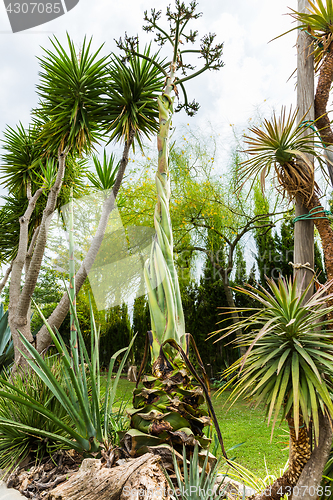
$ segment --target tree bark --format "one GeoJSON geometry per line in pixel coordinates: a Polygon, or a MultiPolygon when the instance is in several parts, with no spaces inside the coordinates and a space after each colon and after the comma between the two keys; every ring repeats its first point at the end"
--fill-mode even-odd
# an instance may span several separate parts
{"type": "MultiPolygon", "coordinates": [[[[297,101],[298,115],[299,119],[314,120],[314,58],[312,52],[311,37],[299,29],[297,39],[297,101]]],[[[297,264],[304,264],[309,263],[312,269],[314,266],[314,226],[312,220],[301,220],[295,223],[294,238],[294,262],[297,264]]],[[[303,268],[294,272],[298,275],[298,290],[300,294],[309,284],[313,277],[312,272],[303,268]]],[[[296,216],[306,213],[308,213],[308,209],[303,203],[301,199],[297,198],[295,205],[295,212],[296,216]]],[[[298,0],[297,12],[306,12],[306,7],[309,5],[308,0],[298,0]]],[[[312,294],[314,290],[309,290],[308,299],[312,294]]]]}
{"type": "Polygon", "coordinates": [[[318,489],[321,483],[322,479],[323,470],[327,461],[332,445],[332,423],[329,417],[320,413],[319,418],[319,439],[318,444],[314,449],[309,460],[306,464],[297,483],[297,487],[293,491],[293,500],[312,500],[318,498],[318,489]]]}
{"type": "Polygon", "coordinates": [[[24,318],[18,314],[17,306],[21,295],[21,283],[22,273],[25,265],[28,248],[28,229],[31,216],[35,208],[38,199],[44,190],[39,188],[32,197],[31,192],[30,185],[28,184],[27,188],[28,206],[23,216],[19,218],[20,228],[19,245],[17,255],[12,264],[11,278],[9,290],[8,322],[10,327],[14,345],[15,359],[16,366],[20,362],[25,365],[22,355],[19,350],[19,346],[24,353],[25,351],[21,343],[18,331],[25,335],[29,342],[33,341],[30,329],[30,317],[26,314],[24,318]]]}
{"type": "Polygon", "coordinates": [[[250,497],[250,500],[278,500],[286,494],[289,496],[301,475],[302,471],[309,459],[311,454],[310,441],[306,427],[301,425],[299,430],[298,439],[296,437],[293,418],[287,416],[287,421],[289,426],[290,438],[290,451],[289,466],[287,471],[271,485],[263,491],[250,497]]]}
{"type": "Polygon", "coordinates": [[[151,454],[146,454],[139,458],[128,460],[122,465],[111,468],[103,467],[100,460],[90,459],[84,460],[79,471],[70,478],[67,482],[63,483],[47,495],[46,500],[129,500],[130,498],[150,500],[158,498],[169,499],[167,482],[160,466],[160,458],[151,454]],[[156,494],[159,492],[163,493],[160,495],[156,494]],[[166,491],[166,495],[162,494],[166,491]]]}

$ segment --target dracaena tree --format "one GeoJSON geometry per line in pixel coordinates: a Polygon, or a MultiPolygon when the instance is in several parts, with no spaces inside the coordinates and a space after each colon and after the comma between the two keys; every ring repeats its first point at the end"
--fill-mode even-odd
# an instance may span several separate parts
{"type": "MultiPolygon", "coordinates": [[[[324,414],[333,417],[332,390],[332,363],[333,359],[331,334],[327,329],[331,321],[326,316],[333,310],[326,303],[329,284],[321,287],[309,300],[305,300],[308,290],[313,284],[312,282],[302,294],[298,294],[296,278],[287,280],[281,277],[276,284],[272,279],[267,279],[268,290],[258,287],[237,288],[237,291],[250,297],[259,306],[246,309],[247,316],[240,323],[245,333],[242,342],[247,348],[245,355],[228,368],[224,373],[230,380],[224,389],[232,385],[232,391],[229,398],[234,401],[241,396],[256,404],[265,403],[268,422],[272,422],[272,433],[277,422],[286,418],[289,428],[290,442],[289,466],[286,472],[264,491],[254,496],[255,500],[262,500],[266,498],[277,500],[290,492],[297,484],[303,469],[311,456],[310,431],[311,425],[314,431],[314,443],[324,454],[322,436],[320,432],[325,424],[324,414]]],[[[224,338],[235,332],[237,326],[233,325],[221,329],[218,333],[224,338]]]]}
{"type": "MultiPolygon", "coordinates": [[[[11,263],[7,277],[11,274],[9,308],[9,322],[14,340],[16,365],[24,362],[19,350],[24,348],[20,342],[18,331],[22,333],[29,342],[33,342],[30,327],[31,296],[36,285],[45,249],[49,225],[54,211],[69,199],[70,191],[74,185],[74,196],[80,194],[80,180],[82,169],[81,156],[87,157],[102,138],[125,143],[120,163],[110,162],[96,169],[96,177],[90,181],[96,186],[112,190],[105,199],[98,228],[89,250],[77,274],[75,286],[77,293],[85,280],[102,242],[109,215],[113,208],[128,162],[130,149],[136,140],[140,143],[142,134],[157,130],[157,119],[158,113],[154,98],[162,88],[163,78],[159,68],[153,63],[133,58],[127,65],[115,56],[100,56],[101,46],[96,52],[92,52],[91,43],[85,40],[79,53],[75,52],[74,44],[68,36],[68,50],[55,38],[51,41],[53,49],[45,49],[40,61],[40,79],[37,89],[40,101],[33,113],[33,125],[26,130],[20,125],[15,129],[7,127],[3,144],[2,167],[4,182],[9,191],[9,198],[1,214],[2,220],[8,224],[10,218],[15,221],[13,210],[13,200],[20,201],[22,211],[12,239],[15,244],[11,252],[0,251],[4,262],[11,263]]],[[[69,297],[65,294],[49,319],[50,327],[59,327],[69,310],[69,297]]],[[[35,340],[39,353],[49,345],[51,339],[47,327],[42,327],[35,340]]],[[[155,61],[147,48],[145,52],[155,61]]]]}
{"type": "MultiPolygon", "coordinates": [[[[206,70],[217,70],[224,66],[221,59],[223,44],[215,44],[215,34],[205,35],[196,47],[197,33],[189,25],[202,15],[196,11],[197,2],[193,1],[188,5],[183,2],[176,0],[174,11],[170,6],[166,10],[166,18],[169,26],[166,30],[161,24],[161,11],[152,10],[150,15],[145,11],[145,31],[155,33],[155,41],[161,46],[169,46],[171,58],[164,67],[158,66],[150,57],[139,53],[137,38],[126,37],[118,42],[128,58],[139,57],[152,62],[161,70],[165,78],[164,90],[157,99],[159,112],[159,128],[157,136],[158,162],[156,177],[157,202],[155,207],[154,222],[156,233],[152,246],[151,256],[145,268],[145,278],[148,294],[152,331],[148,333],[145,357],[147,357],[149,345],[152,368],[152,373],[144,377],[144,390],[136,389],[134,393],[134,407],[131,413],[131,428],[124,438],[125,445],[131,455],[144,451],[147,446],[157,446],[163,442],[193,446],[197,441],[205,448],[209,442],[203,434],[203,427],[212,421],[205,411],[199,408],[204,399],[202,391],[193,388],[191,381],[192,375],[196,377],[208,397],[207,388],[203,380],[207,378],[199,353],[195,350],[202,370],[202,377],[196,373],[188,358],[189,345],[192,339],[185,331],[184,317],[177,274],[175,268],[173,254],[173,237],[169,209],[170,196],[169,153],[169,144],[170,132],[174,112],[183,109],[191,116],[200,108],[195,101],[189,102],[184,85],[186,81],[198,76],[206,70]],[[185,62],[186,55],[196,53],[203,63],[198,70],[185,62]],[[182,91],[184,101],[176,107],[174,101],[182,91]]],[[[208,398],[209,412],[214,419],[214,413],[208,398]]],[[[139,375],[139,379],[146,364],[144,359],[139,375]]]]}

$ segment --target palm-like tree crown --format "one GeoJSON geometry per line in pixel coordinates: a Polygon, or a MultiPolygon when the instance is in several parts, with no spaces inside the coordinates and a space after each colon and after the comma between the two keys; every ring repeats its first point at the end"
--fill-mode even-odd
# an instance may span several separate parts
{"type": "Polygon", "coordinates": [[[304,121],[304,116],[301,120],[297,119],[297,110],[286,115],[286,111],[283,107],[279,118],[274,112],[271,120],[264,119],[262,127],[255,126],[249,129],[251,136],[245,135],[245,143],[249,146],[245,151],[250,157],[243,162],[239,171],[239,180],[242,186],[251,178],[253,186],[257,177],[260,177],[261,186],[264,190],[265,179],[272,171],[276,174],[278,185],[291,199],[298,195],[302,195],[305,200],[309,200],[317,186],[314,179],[314,167],[312,162],[308,159],[308,155],[315,157],[323,167],[324,165],[320,152],[315,148],[319,146],[322,150],[322,145],[312,129],[311,123],[304,121]]]}
{"type": "Polygon", "coordinates": [[[100,137],[100,130],[102,118],[104,111],[104,103],[103,98],[108,79],[107,67],[108,63],[108,56],[98,58],[102,46],[95,53],[91,53],[91,39],[88,43],[85,38],[81,50],[77,55],[73,42],[68,36],[69,54],[57,39],[51,40],[54,51],[44,49],[45,56],[39,59],[42,70],[40,74],[41,81],[37,86],[37,90],[40,97],[40,106],[34,111],[38,122],[42,127],[42,138],[44,146],[48,151],[53,152],[66,147],[73,152],[89,151],[100,137]]]}
{"type": "Polygon", "coordinates": [[[161,93],[164,83],[164,76],[159,67],[162,63],[158,63],[157,55],[150,55],[150,45],[144,50],[144,56],[150,60],[134,55],[130,55],[128,63],[115,55],[112,55],[112,61],[109,68],[110,76],[110,80],[107,89],[107,98],[105,109],[106,112],[104,120],[108,131],[111,135],[109,139],[119,141],[121,140],[128,141],[130,132],[133,131],[136,139],[141,146],[142,136],[150,137],[152,133],[156,133],[158,129],[158,117],[157,96],[161,93]]]}
{"type": "Polygon", "coordinates": [[[304,13],[291,9],[292,13],[292,17],[294,17],[299,24],[296,28],[307,32],[313,38],[314,46],[315,67],[318,71],[322,59],[324,55],[328,51],[333,40],[333,4],[332,0],[326,0],[326,7],[322,0],[309,0],[309,7],[307,7],[307,12],[304,13]]]}

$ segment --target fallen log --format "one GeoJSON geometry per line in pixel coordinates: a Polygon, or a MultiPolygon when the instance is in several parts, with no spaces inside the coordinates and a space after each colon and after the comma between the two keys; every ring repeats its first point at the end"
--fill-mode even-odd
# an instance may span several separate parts
{"type": "Polygon", "coordinates": [[[110,468],[104,466],[101,460],[95,459],[85,459],[82,464],[78,472],[72,475],[69,480],[59,485],[44,497],[48,500],[132,500],[140,498],[145,498],[145,500],[152,500],[157,498],[167,500],[170,498],[168,494],[168,485],[160,465],[160,458],[151,454],[146,454],[141,457],[134,459],[129,459],[120,465],[110,468]]]}

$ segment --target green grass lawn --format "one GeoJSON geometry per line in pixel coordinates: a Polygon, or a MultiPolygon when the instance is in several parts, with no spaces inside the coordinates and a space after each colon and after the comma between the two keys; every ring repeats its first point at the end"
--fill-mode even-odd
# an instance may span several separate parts
{"type": "MultiPolygon", "coordinates": [[[[266,476],[265,459],[268,471],[275,475],[279,475],[279,470],[283,468],[288,458],[288,440],[287,425],[276,426],[271,442],[271,427],[267,428],[267,423],[264,419],[265,412],[263,406],[256,409],[251,408],[242,400],[237,401],[228,411],[229,404],[225,405],[228,394],[228,392],[217,397],[213,396],[213,403],[221,430],[226,450],[237,444],[245,442],[244,444],[236,449],[229,452],[229,457],[234,458],[239,463],[252,471],[262,477],[266,476]]],[[[128,400],[131,406],[131,395],[135,385],[125,379],[120,379],[119,385],[117,391],[117,397],[119,401],[123,399],[128,400]]]]}

